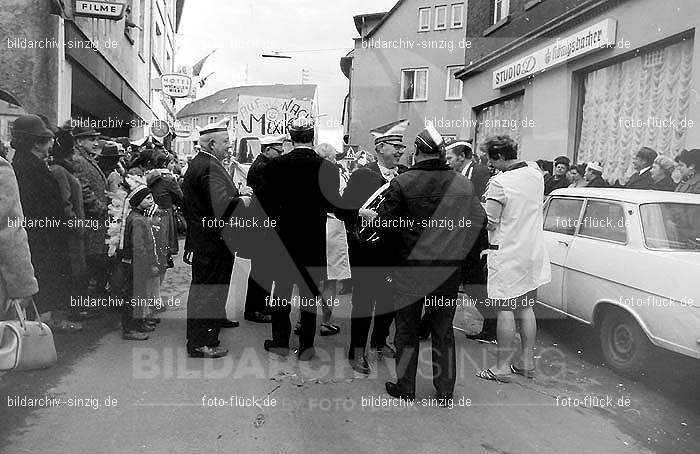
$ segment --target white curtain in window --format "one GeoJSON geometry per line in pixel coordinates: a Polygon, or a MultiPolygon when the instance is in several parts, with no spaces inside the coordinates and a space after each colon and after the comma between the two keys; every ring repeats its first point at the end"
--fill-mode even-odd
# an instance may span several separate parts
{"type": "Polygon", "coordinates": [[[656,55],[645,54],[590,73],[584,81],[585,97],[582,113],[581,133],[578,150],[578,162],[601,161],[604,165],[603,177],[612,182],[617,180],[624,184],[634,171],[632,164],[633,155],[642,146],[653,148],[656,152],[673,158],[685,145],[686,128],[681,126],[688,110],[692,80],[692,62],[693,40],[685,40],[657,51],[656,55]],[[660,122],[670,120],[678,123],[665,125],[660,122]]]}
{"type": "Polygon", "coordinates": [[[475,140],[477,147],[488,137],[494,135],[508,135],[520,145],[521,134],[520,127],[523,114],[523,97],[519,96],[484,108],[477,112],[477,122],[475,140]]]}

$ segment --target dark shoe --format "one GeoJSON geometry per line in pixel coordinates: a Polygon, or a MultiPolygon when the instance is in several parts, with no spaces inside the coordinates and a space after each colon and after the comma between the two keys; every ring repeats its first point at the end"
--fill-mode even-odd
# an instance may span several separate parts
{"type": "Polygon", "coordinates": [[[220,327],[223,328],[234,328],[239,326],[241,324],[237,321],[234,321],[226,319],[222,319],[220,323],[220,327]]]}
{"type": "Polygon", "coordinates": [[[496,337],[492,335],[488,334],[483,331],[476,334],[465,334],[465,337],[468,339],[483,343],[496,344],[496,337]]]}
{"type": "Polygon", "coordinates": [[[363,356],[359,359],[349,358],[349,362],[352,369],[357,372],[362,374],[369,375],[371,371],[370,367],[365,356],[363,356]]]}
{"type": "Polygon", "coordinates": [[[245,320],[257,323],[271,323],[271,316],[259,312],[255,312],[251,315],[244,315],[245,320]]]}
{"type": "Polygon", "coordinates": [[[195,358],[219,358],[228,355],[228,350],[222,347],[216,347],[202,346],[189,351],[188,352],[189,356],[195,358]]]}
{"type": "Polygon", "coordinates": [[[221,341],[217,339],[216,341],[209,344],[207,346],[214,348],[219,346],[221,343],[221,341]]]}
{"type": "Polygon", "coordinates": [[[299,361],[309,361],[315,358],[315,348],[313,347],[303,348],[303,349],[300,347],[297,352],[297,357],[299,361]]]}
{"type": "Polygon", "coordinates": [[[136,330],[140,332],[151,332],[155,331],[155,327],[151,325],[150,325],[145,321],[137,325],[136,330]]]}
{"type": "Polygon", "coordinates": [[[395,358],[396,354],[395,350],[393,348],[386,344],[379,346],[371,346],[371,350],[375,351],[378,357],[395,358]]]}
{"type": "Polygon", "coordinates": [[[328,323],[322,323],[319,330],[321,336],[329,336],[337,334],[340,332],[340,326],[334,324],[328,323]]]}
{"type": "Polygon", "coordinates": [[[265,340],[264,343],[264,349],[269,352],[274,353],[278,355],[286,357],[289,353],[289,348],[287,347],[279,346],[275,345],[273,341],[271,340],[265,340]]]}
{"type": "Polygon", "coordinates": [[[146,333],[137,331],[127,331],[122,333],[122,338],[125,340],[147,340],[150,338],[149,337],[146,333]]]}
{"type": "Polygon", "coordinates": [[[148,317],[144,320],[148,323],[154,325],[161,323],[161,319],[158,317],[148,317]]]}
{"type": "Polygon", "coordinates": [[[411,393],[411,394],[400,391],[397,384],[392,382],[386,382],[385,385],[386,390],[389,395],[395,398],[412,401],[415,400],[415,393],[411,393]]]}

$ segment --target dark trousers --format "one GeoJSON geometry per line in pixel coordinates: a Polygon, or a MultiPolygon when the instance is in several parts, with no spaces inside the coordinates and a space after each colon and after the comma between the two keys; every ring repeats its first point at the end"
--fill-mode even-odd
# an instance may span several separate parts
{"type": "MultiPolygon", "coordinates": [[[[248,288],[246,298],[244,313],[245,316],[251,316],[256,312],[266,314],[268,312],[266,298],[270,296],[274,274],[274,265],[271,264],[269,258],[260,256],[262,257],[254,257],[251,262],[251,272],[248,281],[248,288]]],[[[265,244],[259,243],[259,247],[265,248],[265,244]]]]}
{"type": "MultiPolygon", "coordinates": [[[[396,293],[394,297],[394,303],[396,310],[396,330],[394,342],[396,347],[396,368],[399,389],[405,393],[414,394],[419,354],[419,342],[418,331],[420,327],[424,298],[417,300],[415,296],[396,293]]],[[[456,378],[456,366],[455,339],[452,325],[456,308],[455,304],[447,307],[432,307],[428,309],[428,316],[432,347],[432,359],[433,383],[438,395],[453,395],[456,378]]],[[[455,301],[457,297],[456,289],[453,293],[440,295],[427,295],[428,300],[441,296],[455,301]]]]}
{"type": "Polygon", "coordinates": [[[270,305],[270,312],[272,320],[272,332],[273,342],[276,346],[288,348],[291,329],[290,315],[292,304],[300,304],[300,323],[299,348],[300,352],[313,346],[315,337],[317,309],[316,304],[321,304],[319,289],[315,279],[307,272],[302,272],[302,280],[298,283],[300,300],[292,302],[293,281],[285,277],[275,286],[274,300],[270,305]]]}
{"type": "Polygon", "coordinates": [[[133,315],[133,307],[132,303],[133,293],[133,276],[132,265],[119,261],[115,266],[110,281],[111,293],[112,297],[121,301],[121,320],[122,330],[125,332],[136,330],[140,321],[135,319],[133,315]]]}
{"type": "Polygon", "coordinates": [[[475,306],[482,316],[484,320],[482,330],[482,334],[486,337],[491,337],[495,339],[496,335],[497,321],[497,313],[493,306],[485,304],[488,298],[487,291],[487,273],[484,264],[481,260],[468,260],[464,262],[462,269],[462,280],[465,292],[472,300],[476,302],[475,306]]]}
{"type": "Polygon", "coordinates": [[[88,274],[88,293],[92,296],[104,296],[106,284],[109,277],[109,271],[107,255],[105,254],[99,254],[95,255],[86,255],[86,262],[88,274]]]}
{"type": "Polygon", "coordinates": [[[357,267],[352,269],[353,277],[353,286],[351,320],[351,333],[349,359],[364,356],[370,327],[374,313],[374,325],[370,342],[371,347],[377,347],[386,344],[391,324],[394,319],[393,303],[390,288],[385,278],[385,274],[376,268],[368,267],[357,267]]]}
{"type": "Polygon", "coordinates": [[[226,318],[225,308],[233,264],[233,257],[228,249],[213,253],[205,254],[194,252],[192,260],[192,280],[187,305],[187,345],[188,351],[204,346],[211,346],[217,342],[222,320],[226,318]]]}

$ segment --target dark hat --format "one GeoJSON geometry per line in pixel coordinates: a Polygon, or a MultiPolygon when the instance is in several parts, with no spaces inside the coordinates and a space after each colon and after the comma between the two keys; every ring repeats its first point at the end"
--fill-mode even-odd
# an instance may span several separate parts
{"type": "Polygon", "coordinates": [[[568,167],[569,167],[571,162],[570,160],[571,159],[566,156],[559,156],[554,159],[554,164],[555,166],[559,164],[564,164],[568,167]]]}
{"type": "Polygon", "coordinates": [[[119,144],[113,141],[106,141],[103,145],[100,151],[96,157],[101,158],[122,157],[126,155],[123,151],[123,147],[119,144]]]}
{"type": "Polygon", "coordinates": [[[289,121],[287,126],[290,133],[300,133],[304,132],[313,131],[315,126],[313,119],[310,117],[298,117],[289,121]]]}
{"type": "Polygon", "coordinates": [[[403,139],[405,132],[409,125],[409,121],[405,119],[395,121],[371,130],[370,133],[374,138],[375,146],[384,143],[400,146],[404,146],[403,139]]]}
{"type": "Polygon", "coordinates": [[[13,136],[24,135],[34,136],[35,137],[50,138],[54,136],[53,132],[47,128],[43,120],[38,115],[24,115],[19,117],[14,121],[12,133],[13,136]]]}
{"type": "Polygon", "coordinates": [[[431,121],[426,123],[426,128],[421,131],[417,136],[415,142],[416,147],[422,152],[428,154],[437,154],[444,151],[444,140],[442,137],[434,127],[431,121]]]}
{"type": "Polygon", "coordinates": [[[76,139],[88,137],[97,137],[101,135],[97,132],[96,132],[94,128],[83,126],[77,126],[73,128],[73,135],[76,139]]]}
{"type": "Polygon", "coordinates": [[[133,190],[129,197],[128,197],[130,205],[135,208],[149,195],[152,194],[151,190],[146,186],[140,186],[133,190]]]}

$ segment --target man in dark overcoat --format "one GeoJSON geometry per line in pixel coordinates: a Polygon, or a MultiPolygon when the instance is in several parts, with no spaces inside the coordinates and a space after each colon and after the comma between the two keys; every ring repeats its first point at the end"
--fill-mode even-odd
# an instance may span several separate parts
{"type": "Polygon", "coordinates": [[[229,351],[219,345],[218,335],[221,327],[235,327],[238,323],[226,319],[226,303],[234,260],[236,230],[229,222],[237,209],[249,206],[251,202],[250,196],[240,194],[221,162],[228,154],[230,147],[227,119],[221,122],[207,125],[201,130],[199,143],[201,150],[190,162],[183,181],[184,211],[188,227],[185,249],[186,258],[191,255],[192,279],[187,305],[187,353],[193,357],[218,358],[226,355],[229,351]]]}
{"type": "Polygon", "coordinates": [[[292,304],[298,305],[301,311],[301,323],[298,358],[303,361],[313,359],[315,351],[313,347],[316,327],[316,306],[321,304],[318,283],[326,277],[326,230],[327,214],[333,212],[341,219],[345,219],[345,212],[340,208],[339,173],[333,163],[320,157],[313,148],[314,138],[314,125],[312,120],[304,117],[293,120],[287,127],[294,147],[290,152],[271,161],[266,169],[267,177],[258,194],[261,203],[276,224],[275,230],[284,247],[278,258],[279,266],[276,272],[280,279],[275,288],[275,298],[270,305],[272,320],[272,339],[265,340],[264,349],[283,355],[288,354],[291,325],[289,317],[292,304]],[[299,287],[299,298],[290,302],[294,283],[299,287]]]}

